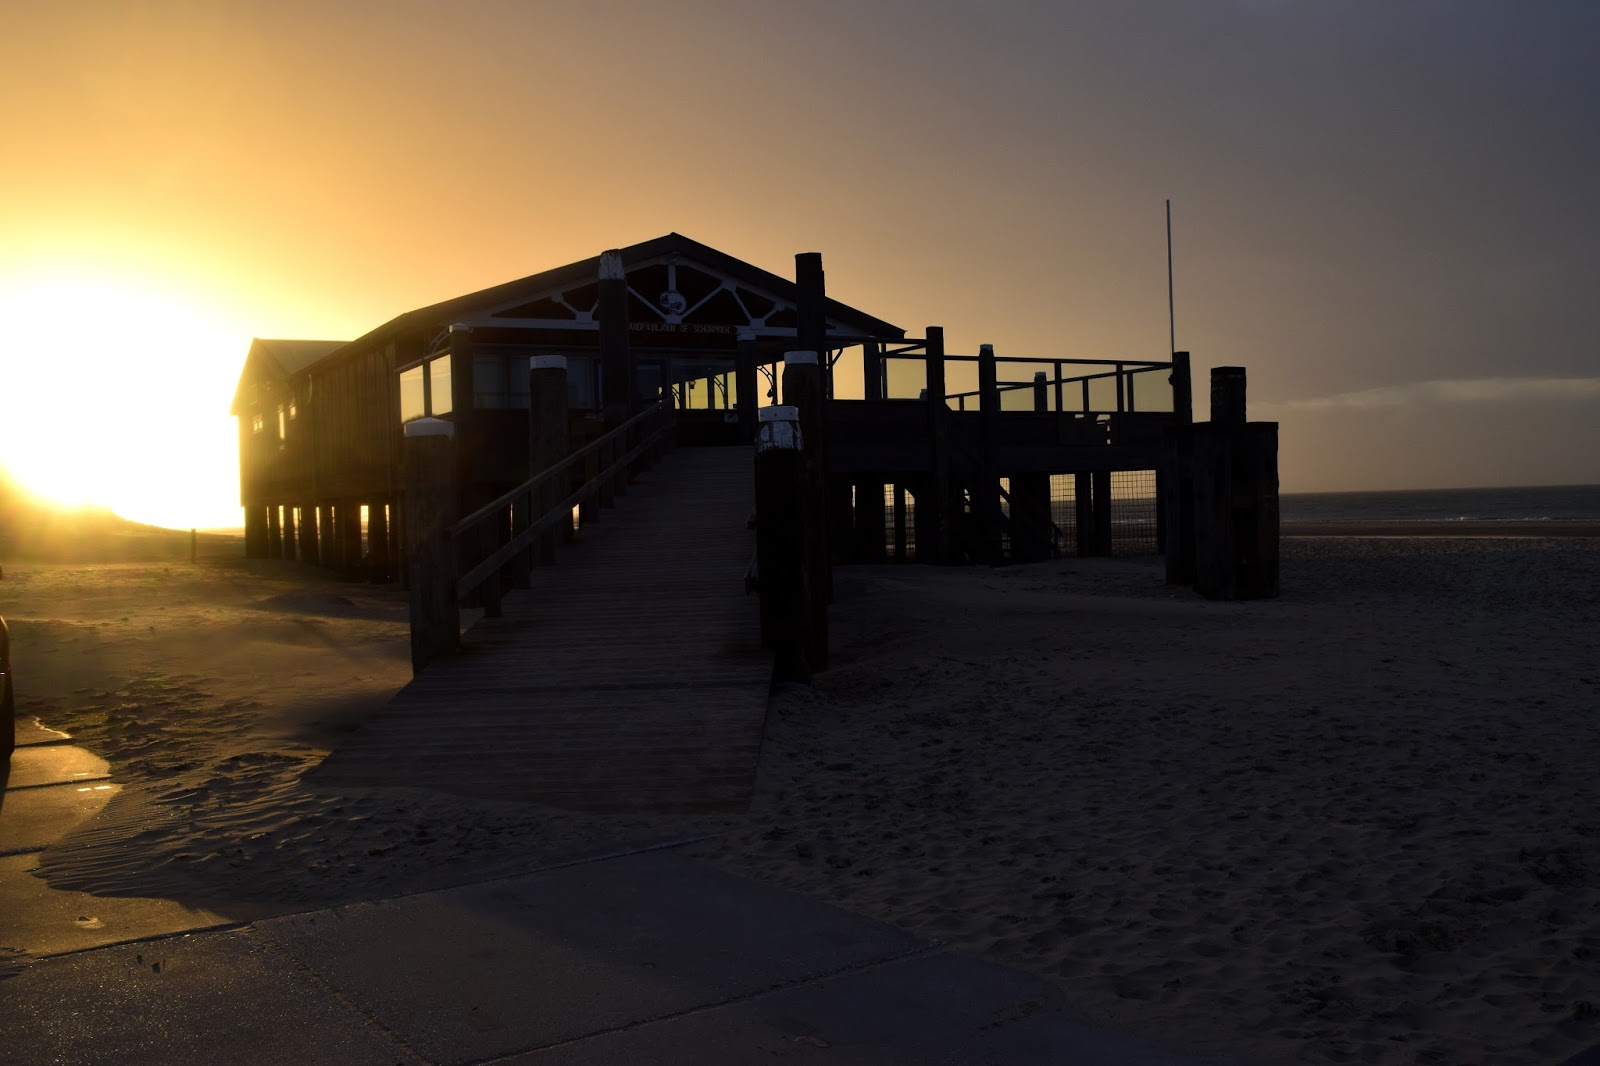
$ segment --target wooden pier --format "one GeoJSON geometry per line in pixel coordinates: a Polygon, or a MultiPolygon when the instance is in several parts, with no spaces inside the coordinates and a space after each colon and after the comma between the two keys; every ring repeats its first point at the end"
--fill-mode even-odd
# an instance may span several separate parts
{"type": "Polygon", "coordinates": [[[756,540],[746,523],[755,497],[751,449],[703,447],[672,450],[559,552],[558,566],[534,568],[530,588],[506,594],[499,618],[483,618],[462,636],[459,652],[438,658],[315,772],[322,783],[408,785],[497,798],[527,800],[575,810],[745,810],[753,788],[772,673],[772,654],[761,649],[757,599],[744,593],[744,578],[756,540]]]}

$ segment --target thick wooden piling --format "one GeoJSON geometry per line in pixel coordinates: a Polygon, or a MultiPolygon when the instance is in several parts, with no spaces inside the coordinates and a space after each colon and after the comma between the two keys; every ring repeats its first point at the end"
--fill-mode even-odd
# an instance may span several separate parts
{"type": "Polygon", "coordinates": [[[317,562],[324,568],[333,568],[338,565],[339,557],[337,542],[337,530],[334,504],[324,503],[318,506],[317,524],[319,531],[319,540],[317,562]]]}
{"type": "Polygon", "coordinates": [[[599,326],[600,400],[606,429],[614,428],[627,420],[633,408],[634,387],[629,336],[629,296],[622,253],[618,250],[608,250],[600,255],[598,272],[597,317],[599,326]]]}
{"type": "Polygon", "coordinates": [[[361,515],[361,502],[355,499],[341,501],[337,514],[341,555],[340,564],[343,576],[350,580],[361,580],[363,576],[363,546],[361,515]]]}
{"type": "Polygon", "coordinates": [[[408,567],[409,606],[413,673],[419,673],[433,657],[451,652],[459,646],[460,620],[457,587],[458,568],[448,529],[456,517],[456,453],[453,425],[441,419],[417,419],[405,425],[404,451],[406,556],[408,567]]]}
{"type": "Polygon", "coordinates": [[[244,506],[246,559],[261,559],[267,557],[268,547],[268,519],[267,508],[260,505],[244,506]]]}
{"type": "Polygon", "coordinates": [[[1233,600],[1276,597],[1279,589],[1279,512],[1277,462],[1278,423],[1247,423],[1244,368],[1219,366],[1212,373],[1212,420],[1193,426],[1194,588],[1207,598],[1233,600]]]}
{"type": "Polygon", "coordinates": [[[757,556],[762,646],[774,652],[776,677],[787,680],[809,681],[816,666],[812,656],[816,638],[810,624],[815,615],[812,600],[814,584],[808,572],[806,482],[803,454],[804,440],[799,413],[792,405],[769,406],[761,410],[755,445],[755,486],[757,517],[757,556]]]}
{"type": "MultiPolygon", "coordinates": [[[[784,357],[783,394],[796,411],[804,443],[801,453],[806,514],[806,559],[813,617],[811,624],[813,631],[826,632],[826,608],[832,597],[832,578],[827,533],[825,442],[823,427],[823,382],[820,353],[812,351],[790,351],[784,357]]],[[[811,665],[816,669],[826,668],[827,650],[825,640],[812,649],[811,665]]]]}
{"type": "Polygon", "coordinates": [[[274,504],[267,508],[267,527],[266,558],[279,559],[283,558],[283,540],[281,522],[281,505],[274,504]]]}
{"type": "Polygon", "coordinates": [[[319,546],[318,511],[313,503],[306,503],[301,506],[300,513],[299,533],[300,539],[299,552],[302,563],[314,565],[320,561],[319,546]]]}
{"type": "Polygon", "coordinates": [[[973,505],[978,524],[982,561],[992,566],[1002,563],[1001,541],[1003,518],[1001,507],[999,479],[995,451],[1000,411],[1000,399],[997,382],[997,366],[992,344],[982,344],[980,348],[978,367],[980,402],[979,437],[979,466],[978,483],[973,493],[973,505]]]}
{"type": "MultiPolygon", "coordinates": [[[[554,465],[568,454],[568,418],[567,361],[562,355],[531,356],[529,373],[530,411],[530,478],[554,465]]],[[[547,513],[566,495],[569,479],[556,475],[534,490],[530,508],[530,517],[535,520],[547,513]]],[[[558,544],[563,538],[562,528],[570,537],[571,521],[569,517],[537,537],[535,561],[537,565],[548,566],[554,564],[558,544]]]]}
{"type": "Polygon", "coordinates": [[[293,504],[284,504],[281,509],[282,516],[281,523],[281,540],[282,558],[288,561],[296,561],[298,552],[298,543],[295,510],[293,504]]]}
{"type": "Polygon", "coordinates": [[[741,444],[752,445],[757,431],[757,414],[760,406],[759,387],[759,372],[757,368],[757,342],[752,338],[740,338],[737,343],[736,366],[736,403],[741,444]]]}
{"type": "Polygon", "coordinates": [[[955,533],[958,513],[956,502],[958,492],[952,479],[949,433],[950,419],[946,399],[945,337],[943,327],[930,326],[925,329],[925,401],[928,406],[930,437],[930,477],[923,497],[919,497],[917,510],[919,526],[926,521],[927,535],[918,537],[919,561],[949,565],[958,562],[955,533]],[[924,544],[930,551],[923,554],[924,544]]]}

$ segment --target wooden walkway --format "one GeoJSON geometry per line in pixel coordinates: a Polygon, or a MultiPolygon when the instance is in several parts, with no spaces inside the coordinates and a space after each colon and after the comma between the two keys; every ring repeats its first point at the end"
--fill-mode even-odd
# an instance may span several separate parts
{"type": "Polygon", "coordinates": [[[497,798],[517,798],[578,810],[744,810],[753,787],[772,672],[771,655],[760,650],[758,602],[742,588],[756,536],[746,526],[753,499],[752,452],[731,448],[679,448],[628,487],[626,494],[559,552],[556,567],[536,569],[531,589],[507,595],[500,619],[482,619],[464,635],[460,654],[437,659],[320,766],[311,779],[326,784],[411,785],[497,798]]]}

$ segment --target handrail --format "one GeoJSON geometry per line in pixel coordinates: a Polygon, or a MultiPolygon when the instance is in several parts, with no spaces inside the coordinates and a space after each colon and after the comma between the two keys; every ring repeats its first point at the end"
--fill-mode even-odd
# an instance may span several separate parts
{"type": "Polygon", "coordinates": [[[515,502],[517,497],[523,496],[549,478],[566,470],[648,417],[662,413],[667,401],[663,400],[640,412],[620,425],[537,474],[520,485],[457,521],[448,531],[451,537],[456,537],[494,513],[515,502]]]}
{"type": "MultiPolygon", "coordinates": [[[[530,546],[535,539],[564,518],[605,480],[632,463],[657,441],[671,426],[663,425],[650,434],[635,447],[529,523],[525,528],[459,578],[457,582],[458,596],[464,596],[505,565],[519,552],[530,546]]],[[[618,429],[624,428],[639,420],[637,416],[618,429]]]]}

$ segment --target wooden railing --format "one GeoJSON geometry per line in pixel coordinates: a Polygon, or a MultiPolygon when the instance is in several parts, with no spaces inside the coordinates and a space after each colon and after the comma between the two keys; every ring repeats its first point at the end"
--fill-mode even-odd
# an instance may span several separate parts
{"type": "Polygon", "coordinates": [[[555,544],[563,524],[570,534],[573,508],[608,507],[634,474],[649,466],[673,443],[675,422],[670,402],[655,403],[597,439],[565,455],[565,380],[557,379],[552,394],[561,398],[555,444],[544,447],[537,441],[530,442],[534,461],[562,456],[518,486],[460,518],[454,518],[456,460],[453,426],[436,420],[421,420],[407,425],[406,538],[413,671],[418,674],[431,659],[460,645],[460,606],[475,596],[489,617],[499,616],[504,591],[526,583],[537,556],[541,566],[554,562],[555,544]]]}
{"type": "Polygon", "coordinates": [[[537,474],[515,488],[460,519],[448,531],[450,541],[459,545],[467,534],[478,531],[492,519],[497,530],[508,526],[502,519],[507,510],[522,506],[530,517],[538,506],[535,502],[571,470],[597,456],[601,468],[569,494],[544,507],[525,526],[520,523],[512,536],[457,579],[457,596],[463,600],[483,588],[486,601],[498,601],[498,589],[487,579],[502,572],[519,554],[530,550],[537,538],[557,528],[562,521],[570,521],[571,510],[592,499],[608,505],[641,459],[658,455],[669,442],[673,424],[671,403],[663,401],[645,410],[537,474]]]}

